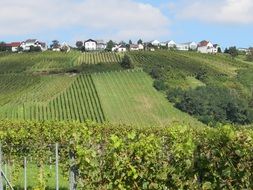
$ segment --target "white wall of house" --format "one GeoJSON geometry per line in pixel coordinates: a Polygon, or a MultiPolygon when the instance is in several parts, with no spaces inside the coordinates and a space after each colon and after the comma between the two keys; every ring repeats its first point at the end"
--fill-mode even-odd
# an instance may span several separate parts
{"type": "Polygon", "coordinates": [[[85,49],[85,50],[92,51],[96,50],[97,48],[97,43],[93,41],[87,41],[84,43],[85,49]]]}
{"type": "Polygon", "coordinates": [[[106,48],[106,44],[98,43],[97,45],[97,49],[100,50],[105,50],[106,48]]]}
{"type": "Polygon", "coordinates": [[[142,44],[138,44],[139,51],[140,50],[144,50],[144,45],[142,44]]]}
{"type": "Polygon", "coordinates": [[[189,49],[194,50],[196,50],[198,46],[197,43],[193,42],[192,41],[189,45],[189,49]]]}
{"type": "Polygon", "coordinates": [[[213,44],[209,42],[206,46],[198,47],[197,51],[198,49],[198,52],[203,53],[215,53],[213,52],[214,50],[213,44]]]}
{"type": "Polygon", "coordinates": [[[12,47],[12,52],[17,52],[18,51],[18,47],[12,47]]]}
{"type": "Polygon", "coordinates": [[[124,47],[119,47],[119,49],[118,47],[116,51],[119,52],[126,52],[128,50],[124,47]]]}
{"type": "Polygon", "coordinates": [[[160,44],[161,43],[157,40],[155,40],[150,43],[154,46],[159,46],[160,44]]]}
{"type": "Polygon", "coordinates": [[[187,44],[177,44],[176,46],[177,50],[182,51],[188,51],[189,49],[189,45],[187,44]]]}
{"type": "Polygon", "coordinates": [[[175,42],[172,40],[168,42],[168,45],[167,43],[168,48],[171,48],[176,47],[177,43],[176,45],[176,42],[175,42]]]}

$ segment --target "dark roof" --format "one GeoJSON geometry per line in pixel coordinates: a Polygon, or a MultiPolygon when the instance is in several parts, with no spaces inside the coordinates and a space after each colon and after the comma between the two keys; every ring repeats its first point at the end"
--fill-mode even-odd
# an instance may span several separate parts
{"type": "Polygon", "coordinates": [[[118,46],[118,48],[126,48],[126,46],[125,45],[122,45],[118,46]]]}
{"type": "Polygon", "coordinates": [[[135,44],[131,44],[130,47],[131,48],[139,48],[139,46],[135,44]]]}
{"type": "Polygon", "coordinates": [[[213,47],[215,48],[219,47],[219,44],[214,44],[213,47]]]}
{"type": "Polygon", "coordinates": [[[28,39],[24,42],[27,43],[34,43],[38,40],[34,39],[28,39]]]}
{"type": "Polygon", "coordinates": [[[90,42],[95,42],[97,45],[97,41],[92,39],[89,39],[87,40],[83,43],[90,42]]]}

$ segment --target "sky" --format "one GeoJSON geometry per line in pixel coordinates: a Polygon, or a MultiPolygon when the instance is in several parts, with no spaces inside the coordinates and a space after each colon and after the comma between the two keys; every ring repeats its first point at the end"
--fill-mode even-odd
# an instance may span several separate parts
{"type": "Polygon", "coordinates": [[[57,39],[61,42],[66,42],[72,45],[78,40],[86,40],[90,38],[119,41],[136,41],[141,38],[144,41],[150,41],[156,39],[160,41],[174,40],[178,43],[182,43],[192,41],[198,42],[202,40],[208,40],[214,43],[218,43],[224,48],[229,46],[246,47],[253,46],[253,5],[253,0],[153,0],[0,0],[0,41],[10,42],[15,41],[22,41],[29,38],[34,38],[49,43],[53,40],[57,39]]]}

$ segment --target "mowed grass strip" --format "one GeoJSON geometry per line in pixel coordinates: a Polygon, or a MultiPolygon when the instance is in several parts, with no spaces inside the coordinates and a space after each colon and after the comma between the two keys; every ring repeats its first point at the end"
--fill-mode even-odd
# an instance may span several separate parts
{"type": "Polygon", "coordinates": [[[153,80],[145,73],[141,71],[124,71],[122,72],[114,72],[93,74],[92,77],[96,87],[105,115],[109,122],[116,123],[126,124],[143,125],[166,125],[175,122],[189,124],[193,124],[199,123],[197,120],[173,107],[173,105],[168,102],[164,95],[156,91],[153,87],[153,80]]]}

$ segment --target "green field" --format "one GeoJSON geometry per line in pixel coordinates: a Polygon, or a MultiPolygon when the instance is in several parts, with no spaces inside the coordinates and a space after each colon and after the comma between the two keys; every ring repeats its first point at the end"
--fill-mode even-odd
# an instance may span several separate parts
{"type": "Polygon", "coordinates": [[[125,72],[116,72],[99,74],[91,75],[97,88],[98,92],[101,102],[103,108],[109,121],[115,123],[147,125],[167,125],[173,123],[199,123],[188,115],[181,112],[173,107],[166,99],[163,94],[157,92],[152,86],[153,82],[151,78],[145,73],[141,71],[127,71],[125,72]]]}
{"type": "Polygon", "coordinates": [[[119,63],[121,60],[121,55],[116,53],[109,53],[103,52],[100,52],[96,53],[83,53],[78,57],[77,62],[76,60],[77,65],[88,64],[92,65],[93,64],[104,64],[119,63]]]}

